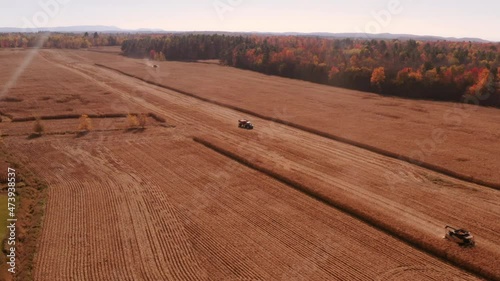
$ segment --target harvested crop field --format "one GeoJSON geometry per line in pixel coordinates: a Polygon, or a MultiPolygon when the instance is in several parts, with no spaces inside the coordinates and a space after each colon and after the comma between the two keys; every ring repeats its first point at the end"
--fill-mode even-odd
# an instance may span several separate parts
{"type": "MultiPolygon", "coordinates": [[[[381,232],[267,177],[206,149],[190,140],[177,140],[173,133],[158,132],[158,136],[109,138],[98,146],[94,146],[90,136],[71,145],[55,144],[40,140],[24,151],[24,157],[43,151],[33,170],[47,178],[50,187],[47,211],[35,268],[35,278],[41,280],[89,279],[148,280],[241,280],[340,279],[372,280],[376,276],[389,276],[395,269],[412,267],[423,277],[436,280],[451,276],[469,278],[464,273],[381,232]],[[62,233],[66,234],[54,241],[62,233]]],[[[405,278],[412,278],[413,271],[409,270],[405,278]]]]}
{"type": "Polygon", "coordinates": [[[321,131],[356,142],[373,146],[419,161],[426,162],[453,170],[459,173],[500,185],[500,158],[490,155],[500,155],[499,134],[500,115],[498,109],[477,107],[443,102],[419,101],[387,97],[300,81],[282,78],[207,63],[160,62],[158,70],[151,70],[147,61],[135,60],[122,57],[105,55],[92,52],[80,52],[79,54],[94,62],[158,83],[192,93],[198,96],[244,109],[267,116],[321,131]]]}
{"type": "MultiPolygon", "coordinates": [[[[325,121],[328,105],[317,96],[323,91],[336,89],[297,81],[283,89],[284,79],[269,76],[260,81],[260,75],[210,64],[165,62],[155,71],[147,61],[123,58],[111,50],[98,52],[43,50],[38,53],[4,98],[11,98],[0,103],[3,120],[0,124],[3,139],[2,149],[12,154],[12,160],[47,184],[46,207],[33,265],[21,264],[20,270],[31,271],[35,280],[455,280],[500,279],[500,196],[500,191],[465,181],[291,126],[251,115],[248,110],[328,131],[337,128],[343,137],[355,138],[364,135],[364,143],[385,149],[382,138],[372,135],[372,128],[353,124],[337,127],[325,121]],[[447,224],[470,229],[476,237],[476,248],[463,248],[442,238],[447,224]],[[60,118],[41,118],[46,129],[43,135],[32,138],[33,124],[31,110],[40,101],[39,116],[64,116],[60,118]],[[65,116],[70,103],[73,115],[91,114],[94,130],[80,135],[77,118],[65,116]],[[129,129],[128,113],[148,113],[146,128],[129,129]],[[246,109],[246,113],[165,88],[163,84],[207,98],[246,109]],[[257,127],[252,131],[238,129],[236,120],[249,117],[257,127]],[[262,96],[266,84],[269,92],[282,92],[291,102],[275,107],[282,96],[262,96]],[[177,77],[197,68],[207,76],[193,74],[193,80],[177,77]],[[80,98],[58,103],[61,98],[67,98],[67,85],[80,98]],[[147,75],[157,86],[127,75],[147,75]],[[236,86],[248,87],[255,81],[255,96],[236,86]],[[37,95],[35,88],[45,89],[45,84],[54,89],[37,95]],[[298,100],[300,91],[307,92],[309,87],[318,87],[298,100]],[[46,73],[43,79],[32,79],[38,71],[46,73]],[[64,72],[65,88],[57,87],[64,72]],[[315,111],[308,108],[313,104],[321,105],[315,111]],[[96,118],[110,113],[114,118],[96,118]],[[29,118],[20,122],[11,122],[17,118],[29,118]],[[220,82],[212,80],[219,73],[220,82]],[[125,72],[121,73],[95,63],[125,72]]],[[[400,100],[341,90],[336,107],[355,106],[355,99],[404,104],[398,111],[378,109],[384,115],[400,115],[398,122],[412,122],[405,106],[446,110],[449,104],[400,100]]],[[[490,165],[497,165],[497,147],[489,145],[494,131],[475,144],[488,158],[469,171],[477,178],[493,182],[499,180],[490,165]],[[481,174],[481,167],[491,169],[481,174]]],[[[428,161],[442,166],[441,158],[453,152],[457,127],[451,131],[445,146],[449,151],[438,148],[428,161]]],[[[13,66],[22,62],[28,51],[0,51],[0,61],[13,66]]],[[[390,125],[386,131],[386,137],[398,138],[398,134],[420,136],[426,129],[401,131],[402,125],[390,125]]],[[[491,129],[498,114],[490,109],[478,109],[477,114],[493,114],[475,133],[491,129]]],[[[363,119],[374,113],[365,111],[369,106],[360,102],[358,118],[363,119]]],[[[7,82],[14,72],[2,69],[0,79],[7,82]]],[[[462,173],[451,157],[447,168],[462,173]]],[[[474,149],[461,157],[477,161],[474,149]]],[[[392,143],[399,154],[404,145],[392,143]]],[[[421,126],[429,129],[434,121],[429,121],[421,126]]],[[[380,126],[391,124],[380,118],[380,126]]]]}

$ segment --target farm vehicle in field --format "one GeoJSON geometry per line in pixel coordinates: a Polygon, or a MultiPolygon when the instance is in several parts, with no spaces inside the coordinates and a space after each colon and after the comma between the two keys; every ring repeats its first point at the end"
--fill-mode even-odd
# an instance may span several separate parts
{"type": "Polygon", "coordinates": [[[243,128],[249,130],[253,129],[254,127],[252,123],[248,120],[244,119],[240,119],[239,121],[238,119],[238,126],[239,128],[243,128]]]}
{"type": "Polygon", "coordinates": [[[457,243],[461,246],[474,246],[475,244],[474,238],[470,233],[470,232],[464,229],[456,229],[450,226],[445,227],[446,231],[445,238],[449,240],[453,241],[457,243]]]}

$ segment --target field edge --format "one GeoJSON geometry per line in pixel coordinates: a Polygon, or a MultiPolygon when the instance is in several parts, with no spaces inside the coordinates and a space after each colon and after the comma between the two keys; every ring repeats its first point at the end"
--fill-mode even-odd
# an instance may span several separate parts
{"type": "MultiPolygon", "coordinates": [[[[16,272],[13,274],[8,273],[7,276],[0,274],[0,277],[7,277],[7,280],[29,280],[34,280],[33,274],[34,264],[37,255],[42,226],[46,207],[47,197],[47,184],[43,182],[26,167],[15,160],[15,155],[7,151],[4,145],[0,147],[0,156],[12,167],[16,169],[16,175],[18,183],[24,183],[24,185],[16,187],[16,218],[18,219],[16,229],[16,272]]],[[[7,235],[2,239],[2,252],[4,253],[8,250],[7,239],[7,235]]]]}

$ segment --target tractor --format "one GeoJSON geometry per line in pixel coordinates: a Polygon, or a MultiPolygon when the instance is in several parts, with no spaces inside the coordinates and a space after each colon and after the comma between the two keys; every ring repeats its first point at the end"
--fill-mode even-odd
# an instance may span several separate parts
{"type": "Polygon", "coordinates": [[[445,227],[446,231],[445,238],[449,240],[453,241],[457,243],[461,246],[474,246],[475,244],[474,238],[470,233],[470,232],[464,229],[456,229],[450,226],[445,227]]]}
{"type": "Polygon", "coordinates": [[[238,119],[238,126],[239,128],[243,128],[249,130],[253,129],[254,127],[252,123],[248,120],[244,119],[240,119],[239,121],[238,119]]]}

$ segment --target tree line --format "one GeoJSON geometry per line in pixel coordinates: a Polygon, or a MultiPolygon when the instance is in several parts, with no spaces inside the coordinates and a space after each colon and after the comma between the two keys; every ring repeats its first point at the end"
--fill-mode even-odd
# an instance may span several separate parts
{"type": "Polygon", "coordinates": [[[237,36],[215,35],[187,35],[154,36],[125,40],[121,47],[125,55],[135,57],[146,57],[159,60],[192,60],[219,59],[222,64],[263,73],[365,91],[374,91],[382,94],[412,98],[421,98],[437,100],[473,102],[493,106],[500,106],[500,43],[452,42],[448,41],[422,42],[411,40],[382,40],[334,39],[315,37],[285,36],[237,36]]]}
{"type": "Polygon", "coordinates": [[[38,47],[49,48],[72,49],[88,48],[92,47],[107,46],[121,46],[126,39],[130,39],[133,35],[123,34],[104,34],[95,32],[91,33],[86,32],[81,34],[67,33],[52,33],[48,34],[41,32],[39,33],[0,33],[0,48],[25,48],[38,47]]]}

